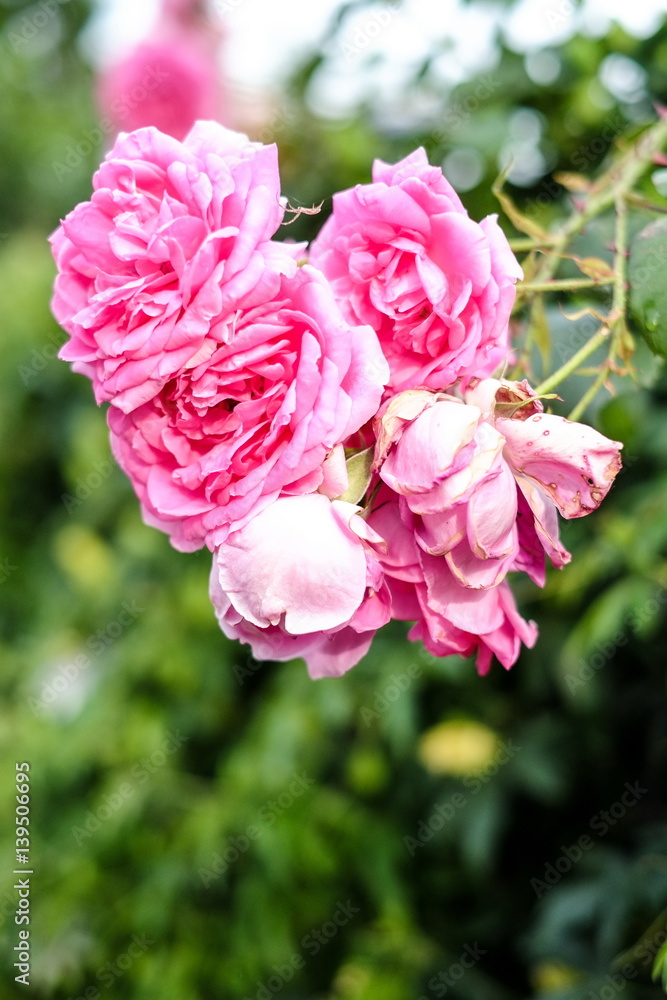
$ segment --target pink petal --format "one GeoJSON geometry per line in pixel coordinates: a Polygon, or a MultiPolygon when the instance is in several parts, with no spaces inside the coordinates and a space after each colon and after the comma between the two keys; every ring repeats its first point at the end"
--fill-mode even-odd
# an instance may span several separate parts
{"type": "Polygon", "coordinates": [[[473,440],[480,415],[478,408],[442,400],[426,410],[404,429],[400,442],[389,455],[381,467],[380,476],[395,491],[405,494],[428,492],[446,475],[456,471],[454,466],[460,451],[473,440]]]}
{"type": "Polygon", "coordinates": [[[506,439],[505,456],[515,470],[535,482],[550,495],[564,517],[569,518],[581,517],[597,508],[605,497],[621,467],[620,452],[622,444],[608,439],[587,425],[569,421],[559,416],[541,413],[531,417],[526,421],[502,418],[496,421],[496,427],[506,439]]]}
{"type": "Polygon", "coordinates": [[[476,635],[501,626],[503,621],[502,610],[493,596],[494,592],[490,590],[471,589],[463,587],[453,576],[445,559],[430,556],[422,554],[421,559],[427,590],[428,605],[458,628],[476,635]]]}
{"type": "Polygon", "coordinates": [[[511,569],[518,551],[518,545],[516,527],[512,534],[512,546],[508,554],[500,558],[479,558],[473,553],[465,540],[447,552],[446,557],[447,564],[459,583],[465,588],[480,589],[486,590],[497,586],[505,577],[507,572],[511,569]]]}
{"type": "Polygon", "coordinates": [[[350,530],[346,522],[358,508],[338,501],[333,504],[319,493],[306,496],[280,498],[257,515],[242,529],[231,534],[218,550],[221,586],[238,612],[247,620],[260,627],[282,624],[291,634],[304,634],[337,627],[349,621],[361,603],[366,585],[366,558],[363,545],[350,530]]]}
{"type": "Polygon", "coordinates": [[[468,503],[468,515],[467,524],[469,545],[476,556],[481,559],[503,557],[515,549],[516,543],[517,489],[513,475],[506,463],[501,462],[497,476],[483,480],[473,492],[468,503]]]}
{"type": "Polygon", "coordinates": [[[321,679],[327,677],[340,677],[358,663],[366,654],[370,648],[375,632],[369,632],[359,633],[348,626],[334,633],[321,636],[303,656],[306,662],[310,676],[314,679],[321,679]]]}

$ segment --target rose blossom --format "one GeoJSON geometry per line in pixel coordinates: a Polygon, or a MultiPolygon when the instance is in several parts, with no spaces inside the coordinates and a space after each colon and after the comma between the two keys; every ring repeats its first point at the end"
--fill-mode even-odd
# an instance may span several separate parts
{"type": "Polygon", "coordinates": [[[413,518],[415,537],[420,547],[432,556],[444,556],[451,573],[465,588],[484,589],[497,586],[511,569],[525,570],[540,586],[544,584],[544,552],[560,568],[571,558],[558,540],[557,510],[566,518],[580,517],[597,508],[609,490],[620,467],[620,443],[611,441],[589,427],[543,411],[543,406],[527,383],[474,379],[461,399],[448,394],[414,390],[394,396],[383,408],[376,422],[378,437],[375,460],[381,479],[400,496],[413,518]]]}
{"type": "Polygon", "coordinates": [[[419,149],[395,165],[375,161],[372,182],[334,195],[333,213],[311,246],[310,260],[326,274],[350,322],[368,323],[376,330],[391,368],[391,386],[396,389],[424,386],[443,390],[461,376],[489,376],[508,353],[508,323],[515,296],[514,282],[523,274],[494,216],[489,216],[478,224],[470,219],[459,198],[438,167],[429,166],[424,149],[419,149]]]}
{"type": "Polygon", "coordinates": [[[459,655],[465,657],[475,654],[478,672],[483,675],[488,672],[494,655],[506,669],[516,662],[523,644],[531,648],[537,640],[537,628],[534,622],[526,622],[519,614],[508,582],[485,590],[471,589],[460,583],[452,573],[445,559],[431,555],[418,545],[412,523],[416,519],[408,510],[404,500],[383,485],[378,495],[376,508],[368,519],[369,526],[387,539],[387,551],[379,556],[392,599],[392,616],[398,620],[416,621],[408,636],[412,641],[422,641],[429,652],[437,656],[459,655]]]}
{"type": "Polygon", "coordinates": [[[198,119],[227,120],[219,63],[222,34],[219,21],[207,16],[202,0],[163,0],[149,39],[144,39],[101,75],[97,88],[97,101],[102,117],[110,119],[117,131],[130,131],[152,125],[181,140],[198,119]]]}
{"type": "Polygon", "coordinates": [[[102,118],[108,118],[115,131],[133,131],[140,128],[153,126],[181,141],[198,119],[217,120],[223,116],[219,80],[213,55],[196,37],[173,33],[157,40],[141,42],[120,61],[109,68],[100,79],[97,90],[97,101],[102,118]]]}
{"type": "Polygon", "coordinates": [[[257,144],[213,122],[197,122],[182,144],[151,127],[120,137],[93,179],[93,198],[75,207],[51,238],[58,269],[52,306],[55,317],[71,336],[58,355],[93,380],[97,402],[109,401],[127,413],[151,398],[179,371],[195,368],[219,347],[210,332],[213,322],[222,330],[221,317],[232,317],[240,307],[249,308],[276,293],[282,274],[294,274],[298,249],[270,241],[282,220],[276,147],[257,144]]]}
{"type": "Polygon", "coordinates": [[[390,619],[388,594],[377,557],[385,544],[359,515],[360,507],[341,501],[331,501],[321,494],[279,498],[250,521],[245,527],[230,534],[215,552],[211,580],[211,596],[221,627],[227,636],[250,644],[256,659],[287,660],[303,656],[313,677],[338,676],[354,666],[369,648],[376,630],[390,619]]]}
{"type": "Polygon", "coordinates": [[[109,118],[118,130],[130,131],[152,125],[181,140],[198,119],[225,120],[225,110],[220,76],[219,57],[222,33],[218,22],[207,16],[201,0],[163,0],[149,38],[143,39],[102,74],[97,87],[97,100],[102,117],[109,118]]]}
{"type": "Polygon", "coordinates": [[[284,278],[276,298],[217,322],[211,329],[215,352],[165,383],[151,400],[126,415],[114,406],[108,412],[113,452],[139,495],[146,522],[170,533],[174,546],[187,552],[207,544],[212,549],[283,493],[299,494],[317,491],[325,479],[324,464],[328,454],[376,413],[388,372],[375,335],[369,327],[350,327],[341,315],[328,285],[320,273],[306,265],[292,278],[284,278]]]}

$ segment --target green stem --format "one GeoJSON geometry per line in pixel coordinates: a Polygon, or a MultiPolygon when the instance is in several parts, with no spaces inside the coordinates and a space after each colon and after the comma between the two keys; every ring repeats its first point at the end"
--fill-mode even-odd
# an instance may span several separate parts
{"type": "Polygon", "coordinates": [[[626,195],[626,201],[636,207],[652,212],[663,214],[667,214],[667,206],[663,205],[661,206],[647,200],[635,193],[631,192],[626,195]]]}
{"type": "Polygon", "coordinates": [[[574,421],[578,420],[603,385],[609,373],[609,369],[606,365],[599,373],[595,380],[581,399],[576,405],[568,416],[568,420],[574,421]]]}
{"type": "Polygon", "coordinates": [[[602,279],[579,278],[551,280],[536,282],[520,283],[516,286],[518,293],[523,292],[538,292],[565,291],[597,287],[601,287],[614,284],[615,277],[602,279]]]}
{"type": "Polygon", "coordinates": [[[574,237],[584,229],[586,225],[620,199],[626,197],[640,178],[656,152],[662,149],[667,141],[667,119],[661,117],[655,124],[645,131],[631,147],[617,159],[596,183],[583,208],[573,213],[559,230],[553,235],[552,242],[554,253],[546,255],[534,274],[535,282],[546,281],[554,274],[560,262],[557,254],[562,252],[574,237]]]}
{"type": "Polygon", "coordinates": [[[626,259],[628,238],[627,227],[627,205],[624,198],[618,196],[616,203],[615,246],[614,273],[614,284],[612,304],[612,313],[615,318],[625,316],[627,295],[626,282],[626,259]]]}
{"type": "Polygon", "coordinates": [[[535,390],[538,395],[542,395],[557,387],[564,379],[568,377],[600,346],[609,338],[609,330],[608,326],[602,326],[589,341],[554,373],[541,383],[535,390]]]}
{"type": "MultiPolygon", "coordinates": [[[[584,229],[587,224],[615,203],[617,211],[616,242],[611,323],[614,333],[612,352],[616,346],[616,340],[623,337],[626,300],[625,273],[625,261],[627,246],[627,209],[625,200],[650,163],[655,153],[661,150],[667,142],[667,118],[660,118],[655,124],[645,131],[629,149],[618,157],[593,187],[583,208],[574,212],[549,240],[551,252],[546,251],[529,284],[534,287],[546,284],[553,290],[552,279],[560,263],[561,255],[567,248],[572,239],[584,229]]],[[[568,361],[538,386],[536,391],[541,394],[552,390],[577,369],[610,336],[610,328],[605,325],[568,361]]],[[[539,246],[539,240],[532,243],[539,246]]]]}
{"type": "Polygon", "coordinates": [[[517,252],[523,252],[550,246],[554,238],[550,234],[546,234],[544,239],[532,238],[532,237],[509,239],[508,242],[511,249],[517,252]]]}

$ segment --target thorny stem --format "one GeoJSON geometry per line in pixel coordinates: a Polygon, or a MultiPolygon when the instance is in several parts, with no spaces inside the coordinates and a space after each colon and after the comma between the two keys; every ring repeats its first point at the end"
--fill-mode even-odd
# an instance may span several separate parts
{"type": "Polygon", "coordinates": [[[510,247],[513,251],[520,252],[529,251],[535,249],[540,249],[546,246],[550,246],[555,238],[546,233],[543,239],[529,237],[509,239],[508,242],[510,247]]]}
{"type": "MultiPolygon", "coordinates": [[[[583,398],[570,414],[570,419],[577,419],[602,385],[613,367],[615,354],[622,345],[625,328],[624,320],[626,307],[627,201],[635,184],[640,178],[656,152],[661,150],[667,141],[667,118],[662,118],[646,131],[629,149],[617,158],[591,189],[584,207],[574,212],[554,234],[545,234],[544,241],[537,238],[513,241],[516,248],[544,250],[544,255],[529,283],[518,287],[529,293],[542,293],[546,291],[567,290],[613,284],[612,307],[608,325],[602,326],[576,354],[538,386],[536,391],[540,394],[550,391],[571,374],[613,333],[607,363],[583,398]],[[594,281],[576,279],[552,280],[560,262],[560,257],[574,237],[583,231],[588,223],[608,209],[615,204],[616,217],[614,276],[612,280],[594,281]]],[[[522,355],[525,360],[532,338],[532,330],[526,340],[522,355]]]]}
{"type": "Polygon", "coordinates": [[[535,390],[538,395],[542,395],[557,387],[562,381],[570,375],[603,343],[609,338],[609,327],[605,325],[598,330],[577,352],[554,373],[541,383],[535,390]]]}
{"type": "Polygon", "coordinates": [[[614,283],[612,305],[612,313],[615,323],[625,315],[627,298],[626,279],[626,260],[628,236],[627,231],[627,205],[623,197],[619,196],[616,201],[615,249],[614,270],[614,283]]]}
{"type": "MultiPolygon", "coordinates": [[[[667,118],[660,118],[653,126],[646,130],[632,146],[613,163],[594,185],[583,208],[574,212],[554,235],[551,245],[557,253],[563,251],[573,238],[581,232],[587,224],[607,209],[627,196],[640,178],[656,152],[660,151],[667,142],[667,118]]],[[[544,257],[533,276],[535,281],[548,280],[555,272],[559,263],[559,256],[549,254],[544,257]]]]}
{"type": "Polygon", "coordinates": [[[605,364],[602,370],[600,371],[595,380],[578,403],[569,414],[567,419],[574,421],[578,420],[584,412],[589,404],[595,397],[609,375],[610,370],[608,364],[605,364]]]}
{"type": "Polygon", "coordinates": [[[660,214],[667,214],[667,206],[663,205],[658,205],[643,198],[639,195],[633,192],[631,192],[626,195],[626,201],[636,207],[660,214]]]}
{"type": "Polygon", "coordinates": [[[519,283],[517,286],[517,293],[526,292],[540,292],[563,291],[583,289],[605,286],[614,284],[615,278],[596,279],[586,278],[572,278],[570,279],[550,280],[538,282],[519,283]]]}

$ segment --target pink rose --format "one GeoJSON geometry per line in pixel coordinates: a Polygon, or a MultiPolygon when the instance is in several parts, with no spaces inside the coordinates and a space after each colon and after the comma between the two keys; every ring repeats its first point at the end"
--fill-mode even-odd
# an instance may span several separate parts
{"type": "Polygon", "coordinates": [[[398,620],[416,621],[408,636],[412,641],[421,641],[434,656],[460,655],[466,658],[476,653],[478,673],[487,674],[494,655],[506,669],[517,661],[522,644],[531,648],[537,640],[537,628],[534,622],[526,622],[518,613],[511,590],[507,582],[485,590],[471,589],[461,584],[452,573],[446,560],[429,554],[417,543],[411,516],[404,500],[383,486],[378,497],[376,508],[368,520],[370,527],[387,539],[387,551],[379,556],[392,600],[392,616],[398,620]]]}
{"type": "Polygon", "coordinates": [[[320,493],[279,499],[253,518],[245,527],[232,533],[215,551],[211,581],[211,596],[221,627],[227,636],[250,644],[256,659],[285,660],[303,656],[313,677],[339,676],[356,664],[368,649],[377,628],[389,621],[390,611],[388,596],[377,556],[385,544],[360,516],[358,507],[341,501],[330,501],[320,493]]]}
{"type": "Polygon", "coordinates": [[[369,327],[351,328],[341,316],[327,282],[317,271],[305,265],[293,278],[284,278],[277,297],[257,306],[216,321],[207,342],[211,347],[198,363],[168,380],[154,397],[127,415],[114,406],[107,412],[114,454],[140,497],[146,522],[170,533],[174,547],[188,551],[208,544],[211,549],[225,540],[229,531],[240,528],[282,494],[302,494],[316,491],[325,480],[324,464],[328,454],[376,413],[388,372],[375,335],[369,327]]]}
{"type": "Polygon", "coordinates": [[[372,184],[358,186],[334,196],[333,214],[311,246],[310,260],[326,274],[349,320],[369,324],[376,330],[391,368],[391,386],[396,389],[424,386],[442,390],[461,377],[490,375],[508,353],[508,323],[515,296],[514,282],[523,274],[494,216],[487,217],[479,224],[471,220],[439,168],[429,166],[424,149],[419,149],[394,166],[375,161],[372,184]]]}
{"type": "Polygon", "coordinates": [[[620,468],[620,443],[608,440],[592,428],[545,412],[527,383],[473,379],[462,400],[449,394],[415,390],[396,395],[384,406],[376,422],[378,437],[375,460],[381,479],[400,496],[412,516],[416,541],[430,556],[443,556],[453,577],[465,588],[484,589],[496,587],[511,569],[525,570],[540,586],[544,584],[544,552],[558,568],[571,558],[559,542],[557,511],[567,518],[583,516],[599,506],[620,468]]]}
{"type": "Polygon", "coordinates": [[[165,0],[149,40],[142,40],[127,54],[102,74],[97,87],[97,100],[102,118],[110,119],[116,130],[128,132],[144,127],[153,126],[181,141],[197,120],[225,121],[226,112],[219,63],[221,32],[213,20],[204,15],[203,5],[192,0],[165,0]]]}
{"type": "Polygon", "coordinates": [[[219,120],[224,114],[215,64],[196,39],[174,35],[158,41],[143,41],[119,62],[113,65],[102,75],[98,86],[97,101],[101,116],[110,120],[115,132],[130,131],[152,126],[181,141],[197,120],[219,120]]]}
{"type": "Polygon", "coordinates": [[[219,345],[210,331],[214,323],[221,335],[238,309],[264,302],[278,291],[281,275],[295,273],[298,249],[270,241],[282,221],[276,146],[262,146],[213,122],[198,122],[182,143],[151,128],[120,137],[93,179],[94,192],[90,201],[76,206],[51,238],[58,269],[52,306],[55,317],[71,336],[59,355],[92,380],[97,402],[109,401],[127,413],[153,397],[175,373],[194,368],[211,356],[219,345]]]}

